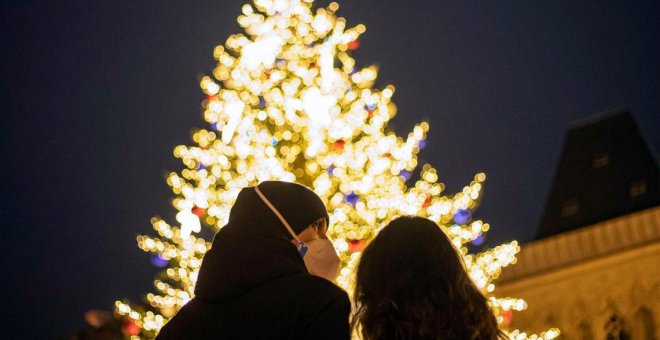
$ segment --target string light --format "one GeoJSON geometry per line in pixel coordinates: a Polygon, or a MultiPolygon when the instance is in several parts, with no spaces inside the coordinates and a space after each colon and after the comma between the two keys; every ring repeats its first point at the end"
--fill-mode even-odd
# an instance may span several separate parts
{"type": "MultiPolygon", "coordinates": [[[[203,104],[203,116],[211,127],[193,133],[194,146],[176,146],[173,153],[186,167],[179,173],[171,173],[166,180],[175,195],[173,202],[180,227],[171,226],[158,217],[151,220],[158,237],[139,235],[137,244],[142,250],[158,255],[159,264],[167,265],[163,278],[155,281],[156,292],[145,296],[151,310],[136,308],[124,302],[116,302],[116,313],[133,321],[141,331],[130,338],[151,338],[184,305],[194,296],[194,287],[204,254],[210,249],[211,243],[197,235],[203,225],[216,232],[227,223],[230,209],[242,188],[267,180],[295,181],[311,187],[321,198],[328,208],[331,223],[328,233],[340,255],[342,266],[336,283],[350,292],[354,284],[354,272],[362,250],[384,225],[397,216],[414,215],[426,217],[438,223],[464,257],[467,270],[479,289],[491,296],[501,269],[515,261],[515,255],[520,249],[515,241],[477,254],[467,254],[465,244],[479,238],[490,226],[480,220],[470,221],[480,199],[485,175],[480,173],[461,191],[452,195],[443,195],[444,185],[438,182],[438,171],[426,163],[419,171],[419,181],[408,183],[418,167],[417,153],[424,147],[429,124],[425,122],[419,124],[404,138],[386,130],[388,121],[396,114],[396,106],[390,101],[396,89],[390,85],[381,90],[372,87],[379,71],[374,65],[358,69],[351,53],[360,46],[358,37],[367,30],[363,24],[347,29],[345,19],[334,15],[339,6],[333,2],[326,8],[312,9],[311,0],[255,0],[253,5],[245,4],[237,21],[246,33],[229,36],[224,45],[215,48],[213,54],[218,62],[211,75],[202,78],[199,85],[207,97],[203,104]]],[[[490,297],[490,302],[501,323],[503,312],[525,309],[524,300],[490,297]]],[[[555,328],[535,336],[515,331],[508,333],[512,339],[551,339],[559,334],[555,328]]]]}

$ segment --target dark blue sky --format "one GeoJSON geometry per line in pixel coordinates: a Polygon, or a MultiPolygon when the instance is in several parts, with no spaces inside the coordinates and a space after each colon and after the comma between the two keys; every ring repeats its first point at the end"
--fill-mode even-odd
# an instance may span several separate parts
{"type": "MultiPolygon", "coordinates": [[[[212,48],[240,29],[235,21],[243,1],[21,1],[0,5],[1,88],[0,139],[2,155],[2,200],[0,226],[1,262],[11,289],[3,294],[3,337],[51,337],[64,334],[81,324],[84,311],[94,308],[111,309],[114,298],[129,297],[136,300],[149,290],[155,270],[135,244],[136,234],[152,232],[148,221],[152,215],[172,216],[171,195],[163,175],[182,166],[172,155],[173,146],[189,142],[191,129],[204,126],[199,110],[202,97],[197,78],[213,68],[212,48]]],[[[656,1],[545,1],[461,1],[340,1],[340,13],[351,24],[363,23],[368,27],[356,56],[359,64],[380,64],[379,84],[395,84],[399,114],[393,121],[398,134],[406,134],[415,123],[427,118],[431,126],[428,142],[420,157],[434,165],[449,189],[459,189],[479,171],[488,173],[484,201],[476,216],[492,223],[489,244],[511,239],[530,240],[535,232],[568,123],[609,108],[630,107],[653,151],[660,150],[660,3],[656,1]]]]}

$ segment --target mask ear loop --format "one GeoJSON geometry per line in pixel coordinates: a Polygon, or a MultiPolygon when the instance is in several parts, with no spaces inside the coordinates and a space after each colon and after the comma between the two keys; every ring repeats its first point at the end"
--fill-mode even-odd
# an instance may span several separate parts
{"type": "Polygon", "coordinates": [[[259,189],[258,186],[254,186],[255,190],[258,195],[262,200],[271,210],[275,214],[285,227],[291,235],[297,242],[297,248],[301,256],[304,257],[308,249],[304,244],[297,236],[289,224],[275,207],[266,197],[259,189]]]}

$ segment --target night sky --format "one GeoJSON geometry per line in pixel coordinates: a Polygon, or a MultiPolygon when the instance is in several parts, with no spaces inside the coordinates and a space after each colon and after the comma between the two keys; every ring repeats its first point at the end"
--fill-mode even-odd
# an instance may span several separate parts
{"type": "MultiPolygon", "coordinates": [[[[150,218],[158,214],[173,222],[172,195],[163,177],[183,166],[172,155],[174,145],[189,144],[192,129],[205,126],[200,113],[202,94],[197,80],[213,68],[212,48],[240,30],[236,20],[244,1],[21,1],[0,5],[0,101],[0,141],[2,157],[0,240],[5,290],[2,294],[2,338],[51,338],[66,334],[82,324],[84,311],[94,308],[111,310],[114,299],[127,297],[135,301],[150,290],[155,271],[147,255],[137,248],[135,238],[140,233],[151,233],[150,218]]],[[[533,239],[568,124],[601,111],[630,107],[653,151],[660,149],[660,1],[466,1],[340,1],[339,15],[346,17],[350,26],[362,23],[368,26],[355,57],[360,65],[379,64],[379,86],[394,84],[397,90],[393,99],[400,109],[392,124],[399,135],[406,135],[417,121],[428,120],[431,125],[427,145],[419,157],[435,166],[450,192],[459,189],[481,170],[488,175],[483,202],[476,216],[492,224],[488,244],[514,239],[525,241],[533,239]]]]}

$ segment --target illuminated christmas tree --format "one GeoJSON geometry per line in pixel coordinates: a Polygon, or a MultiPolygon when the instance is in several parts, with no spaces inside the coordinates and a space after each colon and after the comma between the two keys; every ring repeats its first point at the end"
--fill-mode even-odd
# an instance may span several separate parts
{"type": "MultiPolygon", "coordinates": [[[[461,192],[443,196],[443,184],[439,183],[436,169],[429,165],[418,166],[417,154],[424,146],[429,124],[420,122],[404,139],[387,129],[387,123],[397,112],[392,100],[394,86],[377,89],[372,87],[377,76],[377,69],[373,66],[358,69],[350,53],[359,47],[359,36],[366,31],[363,24],[347,29],[345,19],[334,16],[339,6],[335,3],[312,12],[311,0],[256,0],[253,5],[244,5],[238,22],[246,33],[230,36],[224,45],[216,47],[214,55],[218,63],[212,74],[201,79],[201,87],[205,94],[204,117],[210,126],[193,134],[193,146],[177,146],[173,152],[186,166],[181,172],[169,174],[167,181],[176,196],[172,203],[178,211],[176,227],[159,218],[151,219],[158,236],[138,236],[139,248],[151,253],[154,264],[167,268],[155,283],[156,293],[147,294],[148,306],[141,308],[117,301],[116,313],[132,321],[134,338],[151,338],[193,295],[195,282],[204,255],[212,243],[198,234],[205,227],[216,233],[228,220],[229,211],[241,189],[268,180],[294,181],[311,187],[325,202],[329,212],[331,225],[328,233],[340,255],[343,265],[336,283],[351,291],[354,267],[365,245],[377,234],[378,230],[396,216],[417,215],[435,220],[462,253],[469,272],[476,285],[489,296],[493,294],[495,280],[503,267],[514,262],[519,248],[515,241],[478,254],[468,254],[466,244],[478,241],[489,228],[488,224],[471,218],[480,198],[485,174],[478,174],[461,192]]],[[[491,302],[500,323],[505,323],[510,311],[524,309],[524,302],[518,299],[490,297],[491,302]]],[[[513,331],[510,336],[522,339],[537,337],[513,331]]],[[[542,333],[538,338],[554,338],[557,330],[542,333]]]]}

